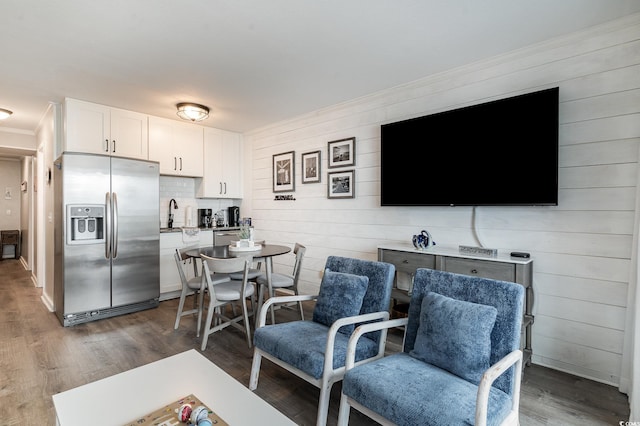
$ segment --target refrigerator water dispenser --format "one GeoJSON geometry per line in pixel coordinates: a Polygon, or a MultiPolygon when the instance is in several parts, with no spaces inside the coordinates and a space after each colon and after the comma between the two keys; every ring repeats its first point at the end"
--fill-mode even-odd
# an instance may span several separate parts
{"type": "Polygon", "coordinates": [[[105,205],[67,205],[67,244],[98,244],[104,242],[104,217],[105,205]]]}

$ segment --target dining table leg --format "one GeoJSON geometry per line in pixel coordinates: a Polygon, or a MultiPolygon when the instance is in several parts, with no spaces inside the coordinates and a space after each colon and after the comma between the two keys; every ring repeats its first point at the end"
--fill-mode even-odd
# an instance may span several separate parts
{"type": "Polygon", "coordinates": [[[198,309],[197,330],[196,337],[199,337],[200,333],[201,326],[202,320],[202,315],[204,308],[204,296],[206,285],[206,281],[204,272],[204,266],[203,266],[200,290],[198,296],[198,309]]]}
{"type": "MultiPolygon", "coordinates": [[[[272,261],[272,257],[266,257],[265,260],[266,271],[267,285],[267,289],[268,297],[272,297],[273,294],[272,289],[272,272],[273,268],[272,261]]],[[[259,318],[262,308],[264,299],[263,296],[264,292],[264,288],[259,288],[258,300],[258,304],[257,317],[259,318]]],[[[271,309],[271,324],[275,324],[275,318],[274,307],[272,304],[271,309]]]]}
{"type": "MultiPolygon", "coordinates": [[[[268,294],[270,298],[274,296],[273,292],[272,279],[272,274],[273,268],[272,261],[272,257],[269,257],[267,262],[268,268],[267,272],[268,294]]],[[[272,304],[270,308],[271,312],[271,324],[275,324],[275,306],[273,305],[272,304]]]]}
{"type": "Polygon", "coordinates": [[[199,274],[198,275],[198,270],[197,259],[199,258],[192,257],[191,259],[193,263],[194,275],[196,278],[199,274]]]}

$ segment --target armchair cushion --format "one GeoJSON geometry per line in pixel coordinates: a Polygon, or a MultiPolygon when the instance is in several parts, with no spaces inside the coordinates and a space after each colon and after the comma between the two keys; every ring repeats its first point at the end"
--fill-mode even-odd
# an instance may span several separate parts
{"type": "MultiPolygon", "coordinates": [[[[326,269],[323,276],[318,297],[313,313],[313,321],[330,327],[337,319],[359,315],[369,282],[368,276],[337,272],[326,269]]],[[[354,325],[350,324],[340,328],[339,332],[349,335],[354,331],[354,325]]]]}
{"type": "MultiPolygon", "coordinates": [[[[295,321],[259,327],[254,334],[254,346],[318,379],[322,377],[324,368],[324,361],[329,327],[320,323],[309,321],[295,321]]],[[[346,355],[349,335],[338,332],[335,338],[333,368],[337,369],[345,365],[346,355]]],[[[359,341],[356,348],[356,362],[376,355],[378,351],[378,344],[364,335],[359,341]]]]}
{"type": "Polygon", "coordinates": [[[450,298],[434,292],[428,292],[423,299],[420,315],[419,326],[413,350],[409,354],[418,359],[446,370],[474,384],[479,384],[483,373],[490,367],[491,341],[491,335],[497,315],[497,309],[493,306],[486,305],[450,298]]]}
{"type": "MultiPolygon", "coordinates": [[[[380,359],[373,362],[362,364],[348,371],[343,382],[342,392],[366,407],[398,425],[475,425],[476,398],[478,387],[447,371],[412,357],[408,353],[401,352],[380,359]]],[[[507,415],[511,408],[511,398],[504,392],[493,387],[490,391],[487,418],[487,425],[498,425],[507,415]]]]}

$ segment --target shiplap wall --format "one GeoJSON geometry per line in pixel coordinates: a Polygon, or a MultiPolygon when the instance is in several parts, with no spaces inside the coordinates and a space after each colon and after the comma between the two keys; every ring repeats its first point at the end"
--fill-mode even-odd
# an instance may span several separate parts
{"type": "MultiPolygon", "coordinates": [[[[243,205],[243,215],[251,216],[258,236],[270,242],[292,245],[296,241],[308,246],[302,272],[302,288],[316,292],[327,255],[339,255],[376,260],[378,245],[409,241],[412,235],[427,228],[438,244],[448,246],[477,245],[472,229],[472,207],[379,207],[380,125],[390,122],[556,86],[560,88],[559,206],[555,207],[476,207],[475,227],[481,244],[507,252],[514,250],[531,252],[534,261],[535,321],[533,328],[533,362],[614,385],[619,383],[630,262],[640,135],[640,15],[633,16],[430,77],[272,125],[244,135],[248,165],[246,194],[251,201],[243,205]],[[327,200],[327,141],[356,136],[356,199],[327,200]],[[274,201],[271,177],[272,155],[293,150],[295,154],[295,201],[274,201]],[[317,150],[322,151],[322,183],[301,184],[301,153],[317,150]]],[[[411,146],[417,141],[406,141],[407,167],[423,167],[425,179],[398,190],[426,192],[440,180],[478,173],[491,183],[510,178],[497,170],[457,171],[455,162],[451,162],[451,176],[430,176],[428,163],[445,159],[411,157],[411,146]]],[[[274,259],[276,271],[290,269],[294,258],[284,256],[274,259]]],[[[513,151],[524,156],[527,152],[514,134],[513,151]]],[[[522,182],[522,191],[536,182],[522,182]]]]}

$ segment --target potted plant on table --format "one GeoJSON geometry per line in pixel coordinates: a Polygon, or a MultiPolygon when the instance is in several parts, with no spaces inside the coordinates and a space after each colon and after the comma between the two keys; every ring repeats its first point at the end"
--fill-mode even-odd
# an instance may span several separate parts
{"type": "Polygon", "coordinates": [[[250,228],[250,226],[244,224],[240,226],[240,230],[239,231],[238,236],[240,240],[237,244],[238,247],[249,247],[253,246],[253,242],[249,240],[251,235],[250,228]]]}

